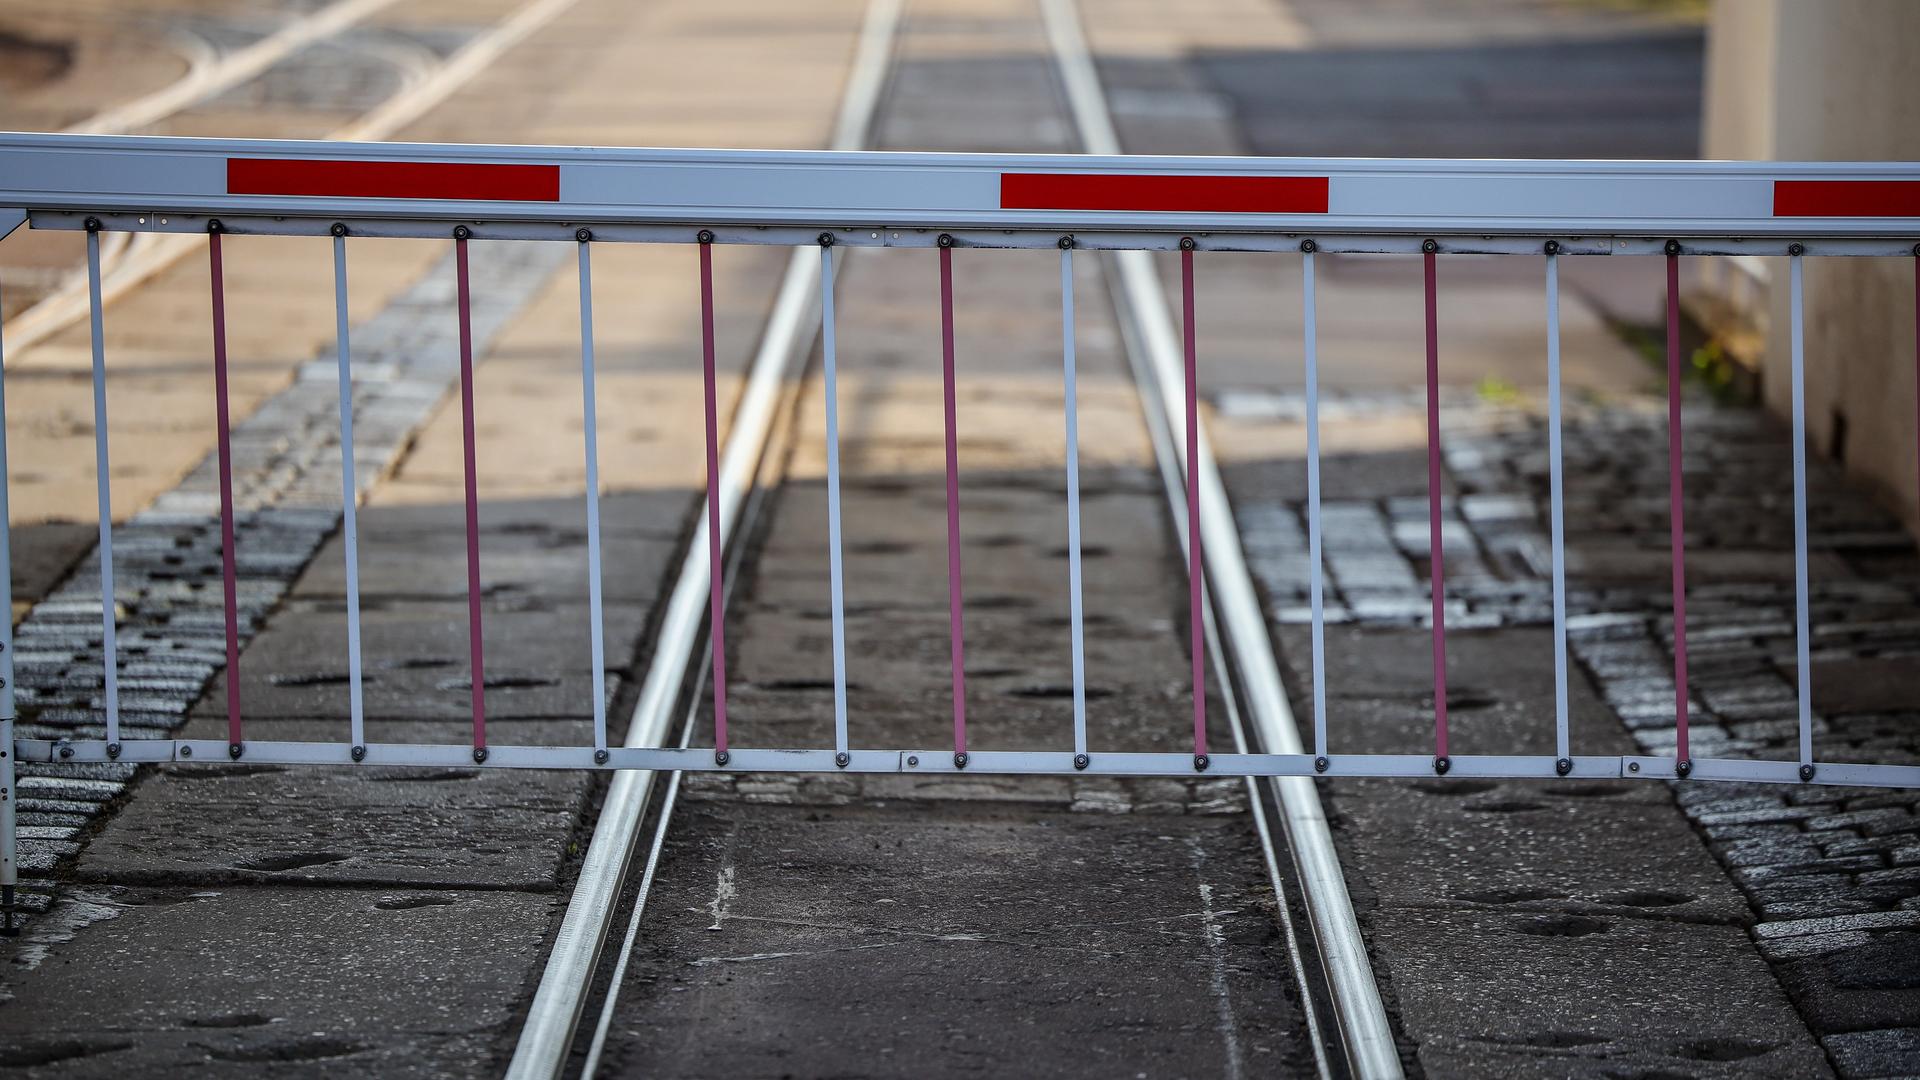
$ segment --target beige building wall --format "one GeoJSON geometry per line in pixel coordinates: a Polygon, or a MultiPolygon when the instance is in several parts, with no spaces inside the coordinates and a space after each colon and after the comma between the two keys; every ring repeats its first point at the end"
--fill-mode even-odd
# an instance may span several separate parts
{"type": "MultiPolygon", "coordinates": [[[[1708,38],[1703,154],[1725,159],[1920,161],[1920,0],[1715,0],[1708,38]]],[[[1806,382],[1809,430],[1816,449],[1842,461],[1879,493],[1884,503],[1920,534],[1920,432],[1916,432],[1915,261],[1911,259],[1809,259],[1806,265],[1806,382]]],[[[1787,267],[1784,258],[1756,260],[1717,275],[1715,282],[1751,307],[1770,333],[1761,372],[1765,401],[1783,414],[1789,406],[1787,267]],[[1750,297],[1738,295],[1757,282],[1750,297]]]]}

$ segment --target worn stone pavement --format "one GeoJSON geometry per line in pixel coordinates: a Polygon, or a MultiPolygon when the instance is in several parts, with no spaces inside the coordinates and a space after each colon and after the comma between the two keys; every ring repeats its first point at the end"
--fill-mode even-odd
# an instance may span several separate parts
{"type": "MultiPolygon", "coordinates": [[[[466,1075],[499,1067],[545,951],[594,784],[575,774],[161,768],[101,767],[22,776],[22,812],[33,918],[0,978],[0,1063],[58,1076],[137,1072],[466,1075]]],[[[585,742],[589,711],[577,313],[571,245],[473,245],[490,734],[494,741],[585,742]]],[[[356,456],[366,494],[360,520],[370,737],[465,742],[468,728],[458,411],[446,409],[453,373],[452,277],[441,245],[349,243],[355,282],[356,456]]],[[[235,371],[258,373],[234,395],[243,631],[242,698],[251,737],[345,738],[345,644],[331,344],[312,329],[331,322],[325,245],[309,243],[295,254],[235,240],[229,257],[235,371]],[[273,266],[305,266],[320,276],[255,275],[247,251],[273,266]]],[[[723,131],[744,145],[818,145],[835,110],[862,5],[848,2],[782,15],[800,48],[784,53],[739,30],[769,17],[763,4],[623,6],[583,0],[406,133],[414,138],[665,143],[723,131]],[[741,114],[723,75],[747,63],[783,80],[784,95],[741,114]],[[633,93],[665,95],[673,88],[702,100],[666,113],[628,111],[633,93]],[[642,76],[625,63],[639,43],[664,51],[642,76]]],[[[204,271],[187,262],[109,313],[109,392],[121,424],[148,425],[176,399],[182,404],[156,453],[115,427],[116,460],[138,463],[115,493],[130,518],[115,533],[129,736],[169,729],[199,700],[185,732],[213,736],[224,727],[218,552],[209,426],[185,430],[212,400],[205,350],[204,271]]],[[[697,291],[689,249],[597,251],[596,271],[611,717],[618,726],[668,561],[680,542],[701,479],[697,291]]],[[[97,731],[99,644],[78,609],[99,603],[90,563],[68,570],[49,543],[19,636],[25,732],[97,731]]],[[[784,261],[781,252],[740,250],[717,259],[723,419],[784,261]]],[[[18,407],[38,416],[61,411],[33,392],[86,393],[60,338],[8,361],[18,407]]],[[[13,445],[14,468],[31,473],[90,458],[34,427],[13,445]]],[[[89,528],[44,533],[85,552],[89,528]]],[[[47,484],[54,493],[91,486],[90,474],[47,484]]],[[[26,519],[61,511],[27,501],[26,519]]]]}
{"type": "MultiPolygon", "coordinates": [[[[1920,984],[1913,959],[1915,799],[1882,791],[1706,786],[1436,781],[1322,785],[1377,962],[1417,1070],[1428,1075],[1907,1075],[1920,1073],[1920,984]]],[[[1089,25],[1127,149],[1209,153],[1689,157],[1696,147],[1699,29],[1585,6],[1498,2],[1437,10],[1388,0],[1234,7],[1233,38],[1153,4],[1100,5],[1089,25]]],[[[1443,259],[1440,273],[1450,709],[1458,752],[1552,752],[1553,696],[1544,420],[1544,315],[1538,259],[1443,259]]],[[[1433,738],[1419,261],[1322,257],[1319,308],[1331,742],[1341,748],[1427,754],[1433,738]]],[[[1659,318],[1659,260],[1567,260],[1563,264],[1562,347],[1568,390],[1568,567],[1576,672],[1571,705],[1576,751],[1672,753],[1663,374],[1621,343],[1609,320],[1659,318]]],[[[1785,432],[1765,415],[1700,398],[1686,414],[1694,753],[1793,757],[1791,486],[1785,432]]],[[[1215,255],[1199,261],[1201,373],[1208,420],[1302,724],[1311,717],[1298,260],[1215,255]]],[[[1816,463],[1813,482],[1816,745],[1832,760],[1912,761],[1920,690],[1920,573],[1911,538],[1835,469],[1816,463]]]]}
{"type": "MultiPolygon", "coordinates": [[[[1882,793],[1516,784],[1330,785],[1343,853],[1416,1069],[1429,1075],[1896,1075],[1914,1071],[1912,802],[1882,793]]],[[[464,1073],[497,1060],[556,908],[583,784],[568,778],[336,779],[245,771],[224,779],[167,769],[135,794],[155,815],[123,815],[71,863],[88,812],[121,796],[123,772],[37,780],[34,851],[70,871],[61,906],[13,956],[0,1028],[26,1032],[0,1060],[64,1076],[124,1073],[132,1062],[209,1071],[464,1073]]],[[[1042,959],[1013,999],[1059,1001],[1123,957],[1166,959],[1170,995],[1199,978],[1265,1006],[1275,989],[1238,966],[1273,949],[1242,832],[1219,828],[1238,795],[1195,784],[968,790],[956,827],[919,831],[915,793],[826,782],[692,788],[683,876],[661,884],[683,951],[716,962],[670,974],[656,955],[640,977],[664,1020],[727,1017],[738,1032],[828,981],[812,1007],[844,999],[881,1032],[890,1001],[851,981],[863,943],[918,950],[887,985],[938,999],[945,1010],[901,1019],[967,1062],[985,1031],[1039,1041],[1020,1014],[957,1031],[943,1017],[984,1014],[1003,991],[949,994],[937,957],[1087,934],[1085,954],[1042,959]],[[714,906],[730,869],[735,896],[791,887],[801,871],[842,888],[804,897],[811,910],[860,915],[833,926],[772,925],[748,904],[714,906]],[[1076,925],[1137,902],[1152,927],[1219,919],[1205,952],[1137,927],[1076,925]],[[1064,865],[1085,876],[1084,912],[1039,910],[1035,878],[1064,865]],[[790,980],[759,985],[736,960],[796,943],[816,952],[790,980]],[[1182,831],[1099,830],[1113,865],[1084,866],[1094,811],[1124,811],[1182,831]],[[982,924],[1019,927],[1019,943],[966,940],[982,924]],[[786,866],[734,859],[734,854],[788,845],[786,866]],[[926,903],[984,890],[995,906],[926,903]],[[968,878],[998,858],[1029,873],[968,878]],[[740,942],[724,957],[696,946],[709,935],[740,942]]],[[[804,15],[743,5],[670,5],[632,20],[614,5],[587,3],[425,124],[416,137],[608,142],[675,141],[806,144],[823,129],[857,4],[804,15]],[[742,83],[686,95],[687,82],[743,64],[792,74],[776,101],[742,83]]],[[[1417,269],[1328,260],[1321,317],[1336,388],[1329,434],[1329,568],[1347,620],[1332,635],[1338,738],[1416,751],[1427,731],[1423,483],[1417,377],[1417,269]]],[[[1450,522],[1457,736],[1466,748],[1540,738],[1552,698],[1542,589],[1539,421],[1485,380],[1538,387],[1537,267],[1449,262],[1444,272],[1450,522]]],[[[1597,312],[1568,303],[1568,377],[1594,398],[1574,434],[1597,482],[1576,526],[1576,739],[1605,752],[1666,747],[1661,420],[1637,394],[1657,379],[1613,344],[1597,312]]],[[[1735,753],[1780,753],[1791,591],[1781,567],[1780,433],[1755,416],[1702,403],[1694,412],[1696,736],[1735,753]]],[[[528,416],[574,433],[570,268],[561,268],[501,335],[481,370],[486,496],[512,501],[485,529],[490,631],[578,656],[584,591],[576,510],[547,500],[576,467],[569,439],[523,438],[528,416]]],[[[602,429],[610,482],[607,545],[631,571],[610,587],[612,627],[635,645],[698,468],[684,423],[698,392],[683,265],[624,253],[601,256],[603,390],[650,403],[602,429]]],[[[1301,54],[1354,31],[1335,5],[1210,2],[1211,18],[1148,3],[1087,5],[1130,149],[1276,149],[1360,123],[1334,109],[1293,130],[1261,136],[1249,119],[1313,117],[1261,104],[1247,49],[1301,54]]],[[[1288,270],[1207,262],[1201,317],[1212,423],[1303,716],[1298,368],[1288,270]]],[[[457,429],[443,410],[396,473],[379,478],[364,519],[368,592],[427,615],[416,622],[368,607],[383,659],[368,687],[377,731],[454,740],[462,735],[460,567],[429,539],[457,523],[457,429]]],[[[1821,477],[1817,690],[1823,743],[1875,758],[1911,753],[1911,547],[1837,480],[1821,477]]],[[[250,570],[282,606],[241,664],[250,718],[322,738],[341,712],[338,548],[298,567],[331,526],[264,512],[288,559],[250,570]]],[[[202,266],[185,265],[110,321],[114,357],[142,357],[144,413],[206,414],[202,266]]],[[[278,357],[235,392],[265,401],[326,347],[324,252],[259,249],[256,354],[278,357]],[[312,310],[265,301],[308,294],[312,310]]],[[[582,738],[586,672],[526,656],[490,692],[503,737],[582,738]]],[[[979,710],[1013,717],[1011,736],[1059,726],[1058,660],[1037,646],[982,665],[979,710]]],[[[819,692],[772,651],[741,658],[742,695],[767,722],[816,733],[819,692]]],[[[753,613],[774,642],[820,621],[804,551],[776,552],[753,613]]],[[[135,445],[114,432],[152,495],[166,490],[209,446],[172,430],[135,445]]],[[[324,428],[309,448],[260,448],[261,491],[327,488],[324,428]]],[[[917,493],[937,494],[921,407],[877,428],[917,493]]],[[[945,622],[931,609],[863,614],[879,634],[857,663],[910,672],[928,663],[887,626],[945,622]]],[[[929,537],[875,535],[861,562],[921,582],[929,537]]],[[[377,310],[431,273],[436,251],[369,262],[377,310]]],[[[1010,597],[1027,598],[1009,551],[1042,553],[1044,537],[986,534],[969,576],[1007,569],[1010,597]]],[[[184,528],[191,574],[217,573],[200,476],[195,525],[156,521],[158,547],[184,528]]],[[[1102,997],[1109,1022],[1185,1024],[1230,1061],[1218,1016],[1135,1014],[1102,997]]],[[[1635,92],[1665,110],[1683,42],[1655,49],[1635,92]]],[[[898,91],[937,99],[972,85],[935,54],[898,91]]],[[[724,254],[722,296],[763,296],[772,267],[724,254]]],[[[1061,122],[1029,109],[976,129],[1053,139],[1061,122]]],[[[84,395],[83,357],[70,340],[41,379],[84,395]]],[[[1008,504],[1058,497],[1040,481],[988,469],[1008,504]]],[[[202,682],[218,627],[174,628],[202,682]]],[[[885,483],[848,495],[873,522],[909,495],[885,483]]],[[[938,742],[944,698],[929,684],[912,697],[914,719],[938,742]]],[[[1653,299],[1629,267],[1606,267],[1594,289],[1653,299]]],[[[1178,627],[1156,626],[1154,660],[1178,683],[1178,627]]],[[[685,1063],[711,1048],[692,1038],[627,1049],[685,1063]]],[[[760,312],[743,298],[721,329],[744,349],[760,312]]],[[[1009,94],[1046,85],[1017,61],[991,69],[1009,94]]],[[[169,586],[133,575],[139,611],[163,612],[169,586]]],[[[84,527],[49,526],[49,552],[86,550],[84,527]]],[[[73,561],[48,556],[30,598],[49,596],[73,561]]],[[[729,1059],[778,1062],[789,1048],[748,1040],[729,1059]]],[[[805,525],[819,501],[803,483],[781,507],[805,525]]],[[[45,485],[85,509],[90,473],[45,485]]],[[[1179,598],[1114,594],[1136,618],[1179,598]]],[[[1115,508],[1151,501],[1108,472],[1115,508]]],[[[1088,569],[1143,565],[1118,544],[1088,569]]],[[[809,1061],[847,1052],[815,1031],[809,1061]]],[[[1019,416],[990,398],[962,417],[1019,416]]],[[[185,702],[192,679],[144,688],[185,702]]],[[[1423,70],[1384,50],[1375,71],[1423,70]]],[[[1119,514],[1111,532],[1136,539],[1140,517],[1119,514]]],[[[1179,685],[1162,685],[1161,714],[1184,703],[1179,685]]],[[[156,548],[154,581],[183,573],[156,548]]],[[[881,371],[923,346],[873,356],[881,371]]],[[[1242,1055],[1280,1045],[1254,1031],[1242,1055]]],[[[1007,446],[1046,434],[1017,423],[1007,446]]],[[[49,448],[87,433],[47,429],[49,448]]],[[[190,730],[214,730],[204,704],[190,730]]]]}

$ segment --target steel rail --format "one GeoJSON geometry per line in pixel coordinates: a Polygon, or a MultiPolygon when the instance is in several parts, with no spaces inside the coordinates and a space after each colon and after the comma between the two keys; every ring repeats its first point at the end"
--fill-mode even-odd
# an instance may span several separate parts
{"type": "MultiPolygon", "coordinates": [[[[658,771],[621,771],[611,783],[571,897],[506,1074],[512,1080],[556,1077],[564,1070],[622,886],[632,861],[641,825],[658,771]]],[[[738,534],[746,500],[762,461],[788,384],[815,340],[820,260],[816,251],[801,249],[794,251],[737,406],[720,460],[718,521],[724,545],[738,534]]],[[[624,741],[627,747],[660,747],[699,651],[711,583],[706,532],[708,516],[703,504],[694,537],[688,545],[662,621],[649,668],[624,741]]],[[[900,17],[900,0],[870,0],[833,133],[833,146],[850,148],[866,143],[882,90],[900,17]]]]}
{"type": "MultiPolygon", "coordinates": [[[[1157,414],[1171,436],[1166,445],[1190,439],[1199,461],[1180,461],[1199,475],[1199,525],[1213,607],[1219,616],[1238,685],[1263,747],[1269,753],[1300,754],[1303,749],[1215,458],[1204,431],[1187,433],[1183,416],[1169,404],[1183,398],[1183,349],[1170,321],[1169,302],[1148,252],[1122,251],[1110,256],[1119,275],[1108,277],[1144,407],[1157,414]]],[[[1362,1080],[1399,1078],[1403,1072],[1389,1017],[1375,980],[1318,792],[1310,778],[1297,776],[1273,779],[1274,792],[1328,979],[1334,1013],[1352,1074],[1362,1080]]],[[[1121,149],[1074,0],[1040,0],[1048,35],[1082,142],[1092,154],[1119,154],[1121,149]]]]}

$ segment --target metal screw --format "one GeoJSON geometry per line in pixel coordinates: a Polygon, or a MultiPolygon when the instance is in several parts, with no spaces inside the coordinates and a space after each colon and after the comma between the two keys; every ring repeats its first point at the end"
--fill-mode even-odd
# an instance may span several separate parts
{"type": "Polygon", "coordinates": [[[703,229],[697,233],[696,238],[697,242],[704,245],[708,245],[714,243],[714,234],[711,230],[703,229]]]}
{"type": "Polygon", "coordinates": [[[1326,773],[1330,767],[1330,761],[1328,757],[1324,756],[1317,756],[1314,761],[1314,768],[1316,773],[1326,773]]]}
{"type": "Polygon", "coordinates": [[[1436,240],[1432,239],[1427,239],[1423,241],[1421,249],[1425,253],[1435,253],[1439,251],[1439,246],[1436,240]]]}
{"type": "Polygon", "coordinates": [[[591,230],[587,228],[583,227],[576,230],[575,237],[578,242],[585,243],[590,242],[593,238],[591,230]]]}
{"type": "Polygon", "coordinates": [[[1805,254],[1805,245],[1796,241],[1788,246],[1788,255],[1797,257],[1805,254]]]}
{"type": "Polygon", "coordinates": [[[1083,753],[1074,755],[1073,763],[1076,770],[1084,770],[1090,765],[1090,757],[1083,753]]]}
{"type": "Polygon", "coordinates": [[[1066,235],[1061,237],[1058,241],[1058,247],[1063,250],[1072,249],[1075,245],[1074,237],[1070,235],[1066,235]]]}
{"type": "Polygon", "coordinates": [[[473,759],[477,765],[485,762],[489,756],[487,748],[482,747],[476,747],[473,752],[473,759]]]}
{"type": "Polygon", "coordinates": [[[911,755],[905,760],[909,768],[917,768],[919,761],[918,757],[915,755],[911,755]]]}
{"type": "Polygon", "coordinates": [[[839,767],[847,767],[850,763],[851,758],[848,752],[842,751],[835,754],[835,764],[839,767]]]}
{"type": "Polygon", "coordinates": [[[1913,249],[1913,253],[1915,257],[1920,258],[1920,244],[1916,244],[1913,249]]]}
{"type": "Polygon", "coordinates": [[[831,232],[821,232],[817,239],[820,246],[825,247],[831,247],[835,242],[835,238],[831,232]]]}
{"type": "Polygon", "coordinates": [[[470,238],[471,232],[468,226],[464,225],[459,225],[454,228],[452,235],[455,239],[464,241],[470,238]]]}
{"type": "Polygon", "coordinates": [[[730,761],[730,753],[725,750],[718,750],[715,755],[715,762],[717,766],[724,767],[728,765],[730,761]]]}
{"type": "Polygon", "coordinates": [[[228,750],[230,758],[236,760],[240,758],[244,751],[243,744],[238,742],[229,743],[228,750]]]}
{"type": "MultiPolygon", "coordinates": [[[[121,751],[121,744],[117,742],[108,743],[106,750],[107,754],[110,759],[117,759],[121,751]]],[[[191,747],[183,747],[182,752],[184,756],[191,756],[191,747]]]]}
{"type": "Polygon", "coordinates": [[[950,234],[942,233],[937,237],[937,243],[940,248],[952,248],[955,243],[954,239],[950,234]]]}
{"type": "Polygon", "coordinates": [[[1814,764],[1809,763],[1801,765],[1798,771],[1800,779],[1804,782],[1810,782],[1814,777],[1816,770],[1814,764]]]}
{"type": "Polygon", "coordinates": [[[1193,251],[1197,247],[1195,240],[1191,237],[1182,237],[1179,243],[1180,249],[1184,251],[1193,251]]]}
{"type": "Polygon", "coordinates": [[[69,745],[62,744],[59,748],[59,756],[63,759],[70,759],[74,752],[73,748],[69,745]]]}
{"type": "Polygon", "coordinates": [[[954,764],[957,769],[962,769],[966,768],[969,758],[966,752],[962,751],[954,753],[954,764]]]}
{"type": "Polygon", "coordinates": [[[1561,776],[1567,776],[1572,772],[1573,764],[1571,758],[1563,757],[1556,760],[1555,767],[1556,773],[1561,776]]]}
{"type": "Polygon", "coordinates": [[[610,752],[603,748],[595,751],[593,758],[596,765],[605,765],[610,758],[610,752]]]}
{"type": "Polygon", "coordinates": [[[1547,240],[1544,245],[1544,252],[1548,255],[1557,255],[1560,250],[1560,243],[1556,240],[1547,240]]]}
{"type": "Polygon", "coordinates": [[[355,762],[359,762],[364,761],[367,751],[365,745],[353,745],[350,750],[350,757],[355,762]]]}
{"type": "Polygon", "coordinates": [[[1202,772],[1206,771],[1210,764],[1208,755],[1204,754],[1197,754],[1194,759],[1194,766],[1197,772],[1202,772]]]}
{"type": "Polygon", "coordinates": [[[218,234],[224,232],[224,225],[218,218],[210,219],[208,223],[208,230],[210,234],[218,234]]]}
{"type": "Polygon", "coordinates": [[[1640,764],[1637,762],[1628,762],[1628,771],[1636,773],[1640,771],[1640,764]]]}
{"type": "Polygon", "coordinates": [[[100,232],[100,219],[96,217],[91,217],[86,220],[87,232],[100,232]]]}
{"type": "Polygon", "coordinates": [[[348,233],[348,227],[342,222],[334,222],[330,229],[331,235],[338,237],[345,237],[348,233]]]}
{"type": "Polygon", "coordinates": [[[1445,775],[1450,769],[1450,759],[1445,756],[1439,756],[1434,759],[1433,765],[1436,774],[1445,775]]]}
{"type": "MultiPolygon", "coordinates": [[[[193,755],[193,748],[189,745],[182,745],[179,749],[179,756],[183,758],[191,758],[193,755]]],[[[119,744],[110,744],[108,747],[108,754],[110,758],[117,758],[119,754],[119,744]]]]}
{"type": "Polygon", "coordinates": [[[1689,776],[1692,770],[1693,764],[1690,759],[1682,759],[1677,762],[1675,767],[1676,775],[1681,778],[1685,778],[1689,776]]]}
{"type": "Polygon", "coordinates": [[[1681,244],[1676,240],[1669,240],[1665,242],[1664,249],[1665,254],[1669,256],[1678,256],[1681,252],[1681,244]]]}
{"type": "Polygon", "coordinates": [[[1311,239],[1301,241],[1300,247],[1301,253],[1310,254],[1315,253],[1318,249],[1317,243],[1311,239]]]}

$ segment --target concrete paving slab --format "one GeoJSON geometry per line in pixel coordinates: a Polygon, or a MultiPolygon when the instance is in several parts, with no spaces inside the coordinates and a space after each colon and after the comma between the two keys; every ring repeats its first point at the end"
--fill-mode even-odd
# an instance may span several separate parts
{"type": "MultiPolygon", "coordinates": [[[[163,765],[141,785],[135,806],[115,815],[88,844],[73,872],[81,880],[101,883],[202,886],[280,883],[458,888],[558,889],[593,778],[578,772],[218,765],[205,767],[163,765]]],[[[489,730],[496,742],[588,744],[591,733],[580,723],[505,722],[489,730]]],[[[280,721],[272,726],[275,737],[322,740],[344,738],[344,726],[280,721]]],[[[459,725],[408,723],[412,740],[465,743],[469,731],[459,725]]],[[[220,738],[223,728],[204,718],[191,725],[193,736],[220,738]]]]}
{"type": "Polygon", "coordinates": [[[462,1078],[491,1070],[559,902],[558,897],[512,892],[380,889],[78,887],[7,949],[11,955],[7,1000],[0,1004],[0,1063],[42,1076],[64,1078],[152,1075],[321,1077],[339,1074],[462,1078]]]}
{"type": "Polygon", "coordinates": [[[1620,781],[1499,782],[1458,777],[1404,782],[1361,781],[1341,784],[1336,800],[1343,821],[1354,827],[1345,840],[1352,859],[1350,876],[1364,879],[1384,904],[1414,907],[1440,905],[1750,925],[1754,917],[1747,903],[1661,791],[1656,799],[1636,798],[1634,787],[1620,781]]]}
{"type": "Polygon", "coordinates": [[[1371,946],[1392,972],[1392,986],[1407,1033],[1420,1044],[1419,1065],[1428,1077],[1827,1077],[1832,1069],[1740,928],[1652,919],[1498,914],[1489,912],[1392,908],[1371,918],[1371,946]]]}
{"type": "Polygon", "coordinates": [[[1299,1074],[1313,1067],[1291,1032],[1298,1019],[1254,839],[1241,821],[1160,817],[1092,820],[1055,811],[981,815],[953,806],[932,818],[920,807],[803,811],[703,803],[671,835],[644,934],[623,991],[630,1003],[609,1039],[608,1062],[622,1071],[680,1076],[909,1074],[927,1076],[1044,1074],[1057,1076],[1299,1074]]]}
{"type": "MultiPolygon", "coordinates": [[[[463,602],[411,601],[362,611],[363,694],[367,713],[391,719],[450,720],[471,716],[468,613],[463,602]]],[[[515,610],[494,606],[482,616],[487,647],[486,696],[489,719],[590,717],[592,709],[588,608],[583,604],[546,606],[515,610]]],[[[346,718],[349,714],[345,604],[328,601],[285,607],[241,654],[242,706],[247,715],[281,718],[346,718]]],[[[624,675],[629,644],[637,640],[648,614],[643,606],[620,603],[605,608],[609,680],[624,675]]],[[[195,711],[225,716],[227,675],[221,673],[195,711]]]]}
{"type": "MultiPolygon", "coordinates": [[[[586,602],[588,575],[584,497],[482,503],[480,540],[483,589],[489,597],[533,596],[586,602]]],[[[369,506],[359,513],[359,581],[363,598],[454,599],[464,602],[467,586],[465,558],[455,557],[464,538],[464,506],[460,504],[369,506]]],[[[655,597],[677,546],[680,520],[693,497],[688,491],[606,493],[601,501],[603,596],[609,602],[645,604],[655,597]]],[[[337,534],[319,551],[291,592],[295,598],[345,598],[346,588],[343,540],[337,534]]]]}

